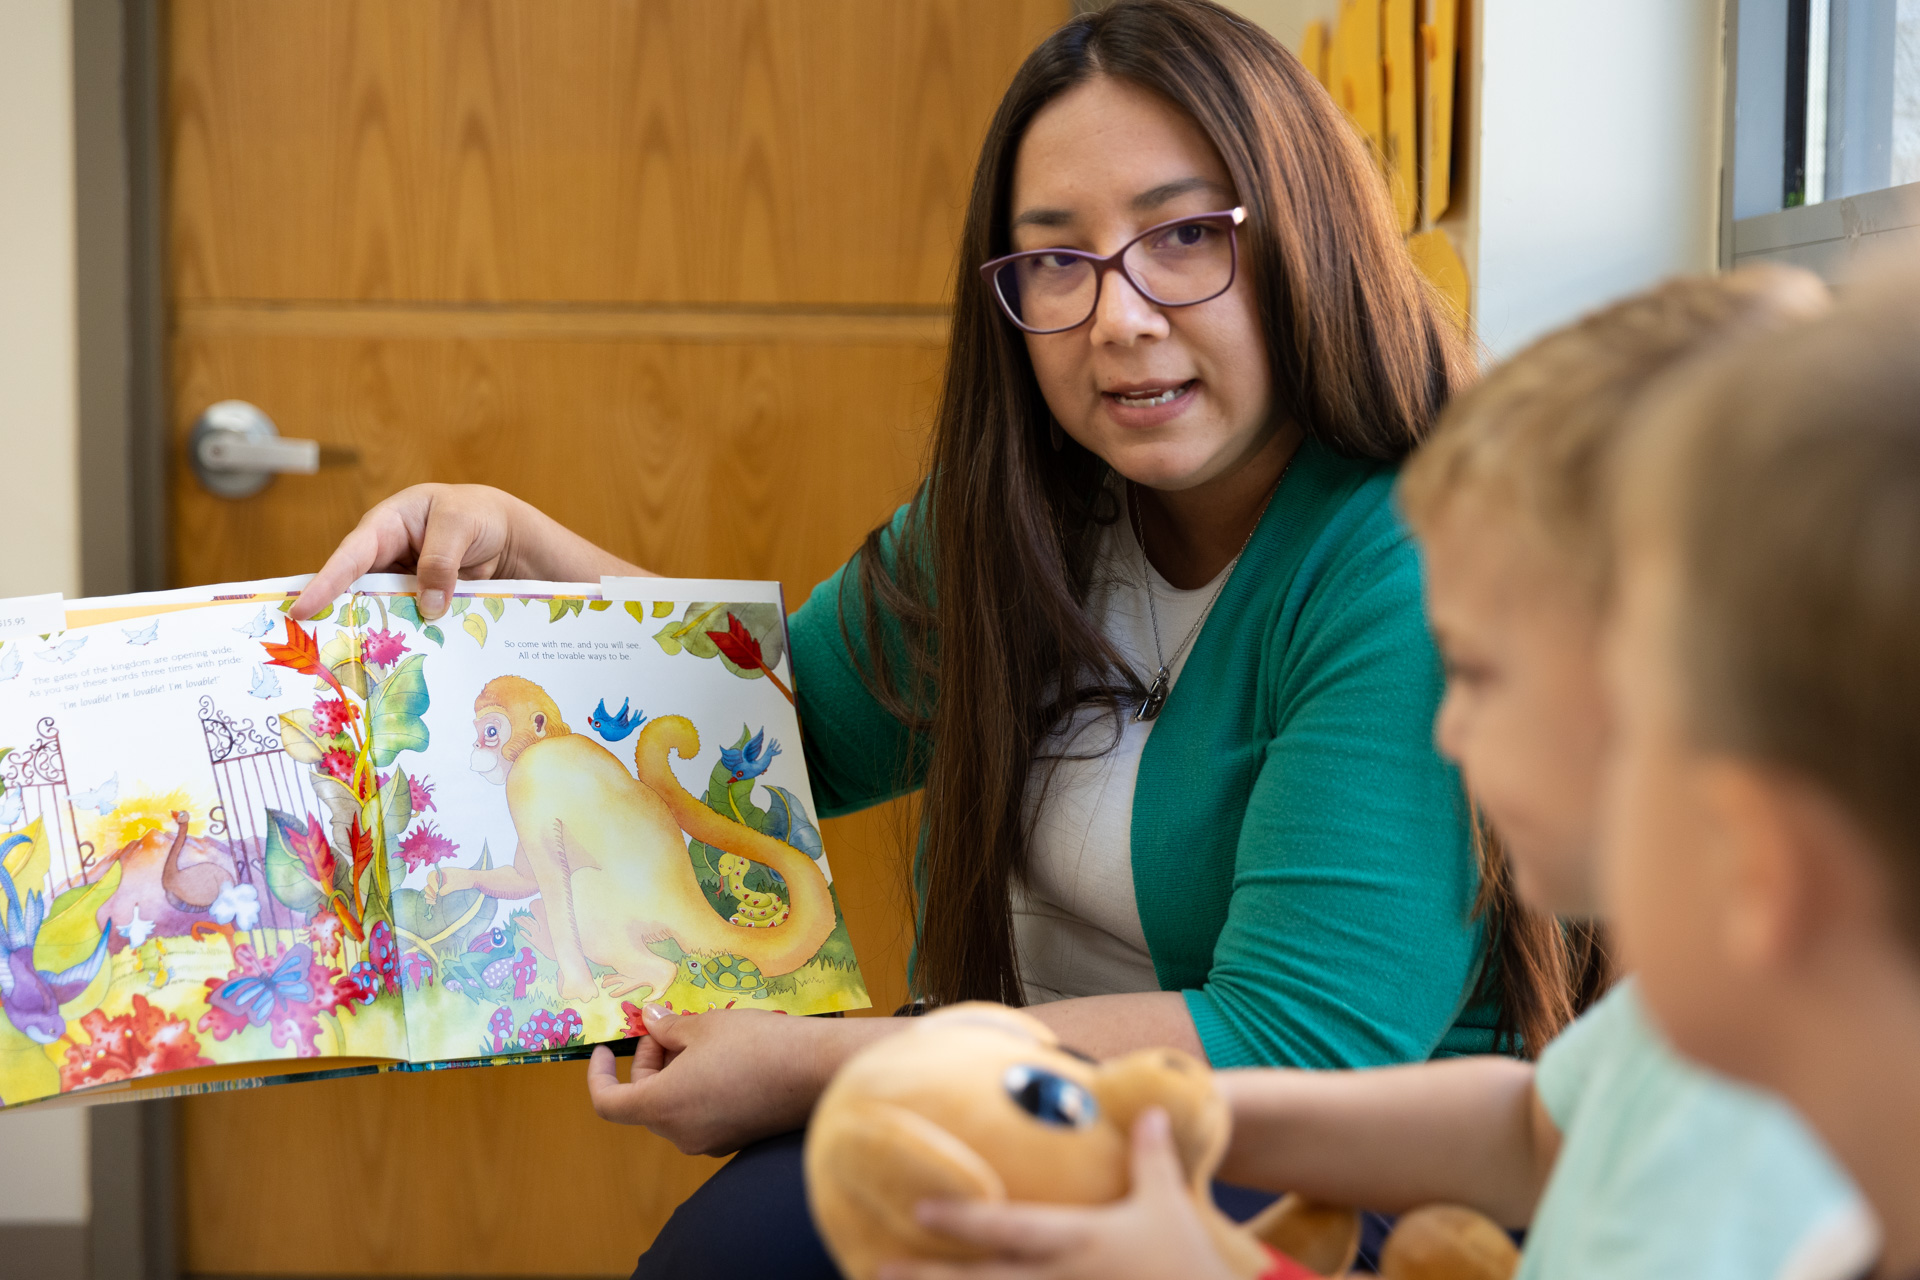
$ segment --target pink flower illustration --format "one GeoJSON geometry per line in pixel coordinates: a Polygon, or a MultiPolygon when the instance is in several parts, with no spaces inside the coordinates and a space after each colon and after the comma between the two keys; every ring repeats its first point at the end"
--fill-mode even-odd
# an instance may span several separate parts
{"type": "Polygon", "coordinates": [[[360,713],[358,707],[342,699],[322,699],[313,704],[313,725],[318,737],[329,738],[345,733],[349,725],[357,721],[360,713]]]}
{"type": "Polygon", "coordinates": [[[449,839],[435,829],[431,823],[425,823],[413,831],[401,841],[400,854],[409,872],[452,858],[457,851],[457,846],[449,839]]]}
{"type": "Polygon", "coordinates": [[[386,667],[394,665],[409,651],[402,635],[396,631],[371,630],[366,633],[363,643],[363,651],[366,661],[372,665],[386,667]]]}
{"type": "Polygon", "coordinates": [[[322,771],[346,785],[351,785],[355,763],[355,758],[352,752],[340,749],[333,749],[324,753],[320,762],[322,771]]]}

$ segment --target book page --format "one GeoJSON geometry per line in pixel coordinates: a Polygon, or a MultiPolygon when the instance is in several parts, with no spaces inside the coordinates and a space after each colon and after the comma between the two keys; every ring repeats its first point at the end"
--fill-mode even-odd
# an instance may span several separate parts
{"type": "MultiPolygon", "coordinates": [[[[365,733],[366,702],[275,660],[288,638],[281,593],[184,609],[173,599],[143,617],[134,603],[113,602],[116,621],[0,640],[0,896],[7,981],[0,984],[0,1101],[8,1104],[161,1074],[238,1063],[321,1057],[405,1058],[397,950],[381,904],[371,901],[373,860],[361,854],[312,767],[288,749],[311,738],[296,725],[322,704],[348,737],[365,733]]],[[[323,644],[340,632],[320,627],[323,644]]]]}
{"type": "MultiPolygon", "coordinates": [[[[393,915],[402,958],[410,1042],[415,1062],[555,1051],[635,1034],[644,1001],[693,1012],[735,1006],[808,1014],[866,1006],[867,996],[831,886],[804,766],[777,585],[697,583],[746,597],[731,604],[687,599],[672,580],[648,580],[658,599],[615,602],[560,585],[550,596],[493,594],[500,584],[463,584],[438,624],[421,623],[410,595],[359,596],[378,615],[362,632],[367,670],[394,673],[417,661],[419,730],[407,726],[410,754],[394,757],[412,792],[395,849],[393,915]]],[[[388,722],[374,712],[376,739],[388,722]]]]}

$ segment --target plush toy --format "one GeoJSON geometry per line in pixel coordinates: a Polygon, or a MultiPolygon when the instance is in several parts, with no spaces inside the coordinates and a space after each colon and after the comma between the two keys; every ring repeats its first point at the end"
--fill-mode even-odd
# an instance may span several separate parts
{"type": "MultiPolygon", "coordinates": [[[[1100,1064],[1062,1047],[1046,1025],[1004,1006],[972,1002],[941,1009],[847,1061],[822,1097],[810,1126],[804,1158],[810,1208],[827,1247],[848,1280],[871,1280],[883,1262],[906,1257],[964,1259],[978,1256],[972,1249],[919,1227],[913,1207],[926,1197],[1097,1204],[1121,1198],[1128,1192],[1130,1135],[1136,1117],[1150,1106],[1163,1107],[1199,1214],[1228,1269],[1252,1280],[1275,1266],[1263,1243],[1294,1259],[1309,1275],[1340,1276],[1353,1264],[1359,1237],[1358,1214],[1287,1197],[1244,1228],[1230,1221],[1212,1203],[1209,1184],[1227,1146],[1231,1119],[1206,1067],[1174,1049],[1141,1050],[1100,1064]]],[[[1394,1238],[1409,1237],[1396,1255],[1391,1241],[1386,1261],[1398,1262],[1397,1280],[1502,1280],[1513,1272],[1513,1249],[1502,1231],[1467,1211],[1437,1208],[1409,1216],[1394,1238]],[[1460,1213],[1485,1230],[1464,1231],[1460,1213]]]]}

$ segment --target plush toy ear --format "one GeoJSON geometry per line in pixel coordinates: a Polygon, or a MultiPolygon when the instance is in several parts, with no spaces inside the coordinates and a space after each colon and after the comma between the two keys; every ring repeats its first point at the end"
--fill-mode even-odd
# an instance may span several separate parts
{"type": "Polygon", "coordinates": [[[1358,1256],[1361,1229],[1359,1213],[1351,1209],[1313,1203],[1295,1194],[1289,1194],[1245,1224],[1254,1237],[1321,1276],[1338,1277],[1346,1274],[1358,1256]]]}
{"type": "Polygon", "coordinates": [[[1005,1186],[997,1173],[980,1155],[953,1134],[919,1114],[890,1103],[869,1100],[844,1103],[809,1133],[805,1154],[807,1182],[816,1222],[836,1259],[850,1273],[865,1268],[848,1263],[882,1239],[896,1246],[892,1255],[955,1257],[972,1255],[956,1242],[927,1233],[914,1218],[915,1204],[927,1198],[1005,1200],[1005,1186]]]}
{"type": "Polygon", "coordinates": [[[1101,1065],[1092,1087],[1099,1102],[1123,1134],[1130,1134],[1138,1115],[1149,1106],[1160,1106],[1168,1112],[1171,1134],[1190,1185],[1205,1199],[1211,1178],[1225,1151],[1231,1128],[1227,1106],[1213,1088],[1210,1071],[1188,1055],[1172,1049],[1139,1050],[1101,1065]]]}

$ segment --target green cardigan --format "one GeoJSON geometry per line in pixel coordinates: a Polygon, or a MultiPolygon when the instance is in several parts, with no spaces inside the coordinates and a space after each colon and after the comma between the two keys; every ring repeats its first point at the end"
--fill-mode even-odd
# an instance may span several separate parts
{"type": "MultiPolygon", "coordinates": [[[[1434,752],[1431,728],[1443,681],[1423,615],[1418,551],[1392,508],[1393,468],[1341,457],[1311,441],[1302,446],[1202,630],[1143,751],[1131,824],[1133,882],[1144,932],[1162,989],[1181,991],[1213,1066],[1359,1067],[1494,1049],[1493,1010],[1469,1002],[1479,968],[1483,931],[1469,916],[1477,885],[1466,806],[1456,772],[1434,752]]],[[[791,619],[791,643],[808,768],[821,812],[828,817],[870,806],[919,785],[909,734],[867,693],[842,634],[837,602],[843,583],[854,601],[858,574],[850,563],[821,585],[791,619]]],[[[907,515],[903,506],[887,534],[897,540],[907,515]]],[[[858,609],[848,610],[858,644],[858,609]]]]}

